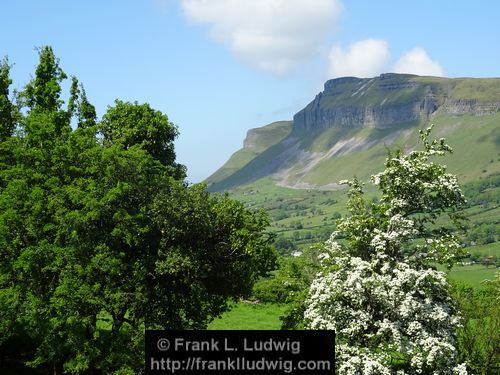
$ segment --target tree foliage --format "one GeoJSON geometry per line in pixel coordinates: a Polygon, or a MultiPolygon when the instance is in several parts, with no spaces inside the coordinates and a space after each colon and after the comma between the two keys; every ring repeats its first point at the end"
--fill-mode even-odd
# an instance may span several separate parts
{"type": "Polygon", "coordinates": [[[167,116],[158,111],[151,108],[148,104],[125,103],[117,99],[114,107],[109,107],[100,124],[99,129],[104,137],[104,141],[106,145],[122,145],[125,150],[134,145],[138,145],[154,158],[164,165],[175,166],[178,170],[175,177],[180,177],[184,175],[184,170],[182,166],[175,163],[175,155],[173,141],[178,135],[177,128],[170,123],[167,116]]]}
{"type": "Polygon", "coordinates": [[[457,339],[460,359],[467,362],[468,368],[472,373],[486,375],[498,373],[500,366],[500,273],[497,273],[495,280],[479,290],[460,284],[454,286],[454,296],[459,303],[464,319],[463,325],[458,330],[457,339]]]}
{"type": "Polygon", "coordinates": [[[424,150],[405,153],[398,151],[387,158],[385,170],[371,178],[381,191],[380,202],[365,202],[361,183],[357,180],[345,182],[351,186],[348,205],[350,216],[338,222],[338,230],[325,245],[321,271],[311,285],[304,315],[308,327],[314,329],[335,329],[337,336],[337,374],[431,374],[466,373],[465,364],[459,364],[455,332],[460,323],[458,309],[450,294],[450,289],[444,273],[435,270],[430,266],[434,261],[449,265],[462,256],[462,249],[453,229],[439,225],[439,217],[447,214],[459,228],[462,222],[456,212],[465,202],[455,176],[446,172],[446,168],[434,162],[433,158],[452,151],[443,139],[430,142],[428,138],[431,128],[421,132],[424,150]],[[335,240],[338,234],[345,238],[343,245],[335,240]]]}
{"type": "Polygon", "coordinates": [[[10,66],[6,57],[0,63],[0,133],[0,142],[2,142],[12,135],[15,125],[15,117],[16,109],[9,96],[10,92],[9,88],[12,83],[9,75],[10,71],[10,66]]]}
{"type": "Polygon", "coordinates": [[[20,94],[18,103],[14,103],[7,94],[10,81],[6,61],[0,67],[0,111],[3,134],[0,145],[9,157],[2,155],[0,178],[0,363],[13,373],[20,372],[24,361],[31,367],[59,374],[137,373],[142,366],[144,328],[202,328],[227,308],[227,300],[248,294],[254,281],[272,267],[274,257],[270,236],[265,233],[267,219],[264,214],[251,212],[226,196],[209,195],[203,185],[188,186],[184,181],[185,168],[176,163],[173,142],[178,132],[165,115],[147,105],[117,101],[99,122],[82,85],[73,77],[66,109],[62,97],[61,81],[66,78],[50,46],[39,49],[40,61],[33,79],[20,94]],[[13,126],[9,119],[19,105],[21,112],[13,126]]]}

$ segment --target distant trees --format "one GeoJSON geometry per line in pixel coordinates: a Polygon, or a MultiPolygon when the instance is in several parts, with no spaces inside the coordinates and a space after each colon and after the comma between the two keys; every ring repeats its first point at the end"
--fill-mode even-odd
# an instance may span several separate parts
{"type": "Polygon", "coordinates": [[[500,226],[496,223],[480,223],[473,227],[468,230],[467,239],[469,243],[477,245],[478,244],[486,244],[495,242],[500,238],[498,234],[498,228],[500,226]]]}
{"type": "Polygon", "coordinates": [[[351,186],[348,205],[350,216],[339,221],[338,232],[346,241],[342,244],[336,242],[336,232],[325,245],[321,270],[311,285],[305,305],[304,318],[309,329],[335,329],[337,336],[337,374],[404,374],[437,373],[441,374],[466,373],[465,364],[459,364],[456,334],[460,321],[458,307],[452,298],[445,274],[430,267],[431,261],[449,265],[462,256],[463,251],[451,227],[440,226],[439,218],[444,214],[457,226],[461,227],[460,218],[455,211],[466,203],[455,176],[445,172],[445,167],[429,160],[452,151],[443,140],[428,141],[430,128],[421,133],[424,146],[424,151],[413,151],[408,154],[398,151],[387,158],[385,171],[373,176],[374,183],[380,187],[381,201],[366,202],[360,181],[355,180],[347,182],[351,186]]]}
{"type": "Polygon", "coordinates": [[[7,59],[0,64],[0,253],[0,362],[3,370],[19,374],[25,361],[30,366],[54,373],[96,374],[105,373],[136,374],[143,364],[143,328],[204,328],[210,320],[227,309],[226,301],[249,293],[254,281],[273,266],[275,256],[265,229],[268,223],[265,214],[249,211],[240,203],[225,196],[208,194],[203,185],[186,186],[184,167],[176,163],[173,142],[178,132],[165,115],[147,105],[116,101],[99,122],[81,84],[73,77],[67,105],[62,99],[61,83],[66,77],[50,46],[39,49],[40,61],[32,81],[13,99],[9,89],[11,83],[7,59]]]}
{"type": "Polygon", "coordinates": [[[478,181],[470,182],[464,187],[464,192],[468,199],[467,206],[483,205],[484,207],[497,206],[500,202],[500,190],[497,188],[500,187],[500,173],[494,173],[482,178],[478,181]]]}
{"type": "Polygon", "coordinates": [[[297,250],[297,247],[295,243],[289,239],[283,236],[279,236],[275,238],[274,244],[276,248],[281,255],[290,255],[293,251],[297,250]]]}

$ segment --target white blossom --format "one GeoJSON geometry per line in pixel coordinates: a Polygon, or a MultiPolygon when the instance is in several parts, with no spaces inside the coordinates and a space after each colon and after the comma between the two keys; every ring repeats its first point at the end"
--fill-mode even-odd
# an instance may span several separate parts
{"type": "Polygon", "coordinates": [[[413,151],[407,155],[400,153],[387,159],[385,171],[372,176],[372,182],[382,190],[381,202],[363,210],[366,205],[362,199],[361,185],[357,180],[340,182],[351,185],[351,216],[338,223],[338,230],[346,239],[346,245],[342,246],[335,240],[339,233],[334,233],[324,247],[322,258],[322,269],[310,286],[304,316],[307,329],[334,329],[337,334],[336,362],[338,374],[466,374],[466,365],[458,363],[454,333],[461,320],[456,307],[449,294],[449,288],[445,274],[423,265],[427,261],[452,262],[462,250],[459,241],[452,235],[444,235],[439,238],[425,237],[426,231],[421,229],[426,223],[434,224],[437,216],[429,215],[439,205],[438,209],[454,208],[465,201],[455,176],[445,173],[446,167],[428,161],[432,155],[441,155],[451,150],[443,141],[427,141],[430,130],[421,132],[426,151],[413,151]],[[410,243],[416,252],[414,257],[407,257],[404,251],[410,243]],[[415,217],[414,212],[423,215],[415,217]]]}
{"type": "Polygon", "coordinates": [[[325,271],[312,282],[304,316],[310,329],[332,329],[336,330],[340,343],[347,342],[350,349],[343,348],[339,360],[338,374],[363,373],[392,374],[387,366],[391,356],[379,356],[367,357],[369,352],[352,338],[365,337],[375,341],[385,342],[385,347],[381,347],[375,352],[389,349],[411,358],[410,365],[414,374],[427,369],[446,367],[450,369],[449,374],[457,364],[454,338],[452,333],[459,321],[451,300],[447,294],[447,286],[444,273],[430,269],[420,271],[403,262],[390,265],[386,262],[381,268],[379,258],[369,261],[347,255],[335,259],[336,271],[325,271]],[[421,292],[424,290],[432,290],[432,294],[421,292]],[[381,321],[376,318],[382,316],[381,321]]]}

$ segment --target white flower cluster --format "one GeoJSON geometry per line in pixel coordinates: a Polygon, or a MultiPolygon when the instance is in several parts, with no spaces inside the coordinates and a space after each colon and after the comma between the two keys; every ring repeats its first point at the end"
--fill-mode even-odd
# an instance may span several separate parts
{"type": "Polygon", "coordinates": [[[440,238],[432,238],[426,239],[426,250],[429,257],[432,257],[437,260],[441,263],[445,263],[450,264],[454,261],[457,256],[464,253],[465,251],[462,247],[459,240],[455,236],[451,235],[446,235],[440,238]]]}
{"type": "Polygon", "coordinates": [[[436,150],[436,144],[428,145],[427,151],[412,151],[409,155],[399,154],[386,160],[386,170],[371,177],[374,184],[380,186],[385,196],[381,199],[390,205],[391,213],[399,213],[432,210],[432,200],[439,198],[441,204],[451,207],[465,203],[465,198],[461,190],[455,175],[446,173],[446,167],[428,160],[434,155],[442,155],[444,150],[450,149],[445,145],[436,150]]]}
{"type": "Polygon", "coordinates": [[[418,230],[415,228],[415,224],[413,220],[405,218],[401,214],[397,214],[389,218],[389,225],[387,231],[382,231],[379,229],[374,229],[372,233],[373,237],[370,244],[372,246],[379,252],[383,252],[387,250],[401,245],[409,239],[418,234],[418,230]]]}
{"type": "Polygon", "coordinates": [[[386,366],[382,364],[386,359],[384,354],[370,352],[366,350],[356,350],[349,346],[343,345],[338,345],[336,353],[336,358],[340,365],[336,373],[350,375],[366,374],[375,375],[391,375],[391,371],[386,366]]]}
{"type": "Polygon", "coordinates": [[[304,316],[310,329],[334,329],[337,334],[337,350],[338,374],[396,374],[391,365],[400,360],[402,370],[397,373],[412,374],[433,372],[441,374],[452,374],[458,371],[453,332],[460,322],[448,293],[445,274],[432,269],[416,270],[404,262],[395,262],[385,256],[376,256],[369,261],[347,255],[342,256],[338,254],[330,271],[325,270],[312,282],[304,316]]]}

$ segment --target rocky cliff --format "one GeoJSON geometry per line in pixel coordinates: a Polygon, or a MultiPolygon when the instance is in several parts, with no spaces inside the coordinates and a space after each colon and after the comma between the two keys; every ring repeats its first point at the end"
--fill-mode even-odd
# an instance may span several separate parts
{"type": "Polygon", "coordinates": [[[352,128],[359,127],[387,128],[414,121],[425,121],[435,112],[440,109],[447,113],[457,115],[467,113],[478,115],[490,114],[500,110],[500,102],[499,98],[490,97],[486,100],[459,97],[461,88],[463,92],[464,81],[469,79],[453,79],[422,77],[412,75],[390,74],[384,74],[378,77],[367,79],[348,77],[329,80],[324,84],[324,91],[317,95],[313,101],[295,115],[293,120],[295,129],[323,129],[336,126],[352,128]]]}

